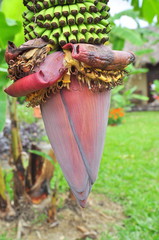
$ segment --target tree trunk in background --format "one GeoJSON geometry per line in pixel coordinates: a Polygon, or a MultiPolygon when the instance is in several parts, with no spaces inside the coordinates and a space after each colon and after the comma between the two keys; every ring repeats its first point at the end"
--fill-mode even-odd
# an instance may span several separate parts
{"type": "Polygon", "coordinates": [[[15,98],[11,98],[13,99],[9,101],[9,108],[11,124],[11,147],[12,155],[15,165],[18,160],[19,162],[19,158],[21,158],[22,148],[22,146],[19,131],[17,115],[17,99],[15,98]]]}
{"type": "Polygon", "coordinates": [[[11,205],[7,197],[6,192],[5,184],[2,171],[2,169],[0,166],[0,217],[1,219],[10,220],[14,218],[16,214],[15,213],[15,212],[11,206],[11,205]]]}
{"type": "Polygon", "coordinates": [[[18,207],[20,198],[24,195],[24,170],[22,162],[22,147],[19,130],[17,115],[17,99],[15,98],[11,98],[13,99],[9,99],[9,109],[11,124],[11,150],[13,161],[13,165],[15,166],[14,173],[14,203],[16,207],[17,205],[18,207]]]}
{"type": "Polygon", "coordinates": [[[2,214],[2,217],[4,213],[5,214],[7,207],[7,199],[5,191],[5,184],[3,176],[1,166],[0,169],[0,218],[2,214]]]}

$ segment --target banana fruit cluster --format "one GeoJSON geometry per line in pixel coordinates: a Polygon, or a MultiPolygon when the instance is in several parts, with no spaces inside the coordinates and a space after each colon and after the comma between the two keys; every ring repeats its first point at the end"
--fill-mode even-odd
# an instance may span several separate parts
{"type": "Polygon", "coordinates": [[[62,46],[69,42],[72,43],[77,43],[104,44],[108,39],[108,33],[110,32],[111,28],[108,20],[109,16],[109,8],[107,4],[108,0],[23,0],[24,4],[27,8],[23,15],[24,21],[25,41],[36,38],[41,38],[45,41],[50,43],[55,47],[62,46]]]}

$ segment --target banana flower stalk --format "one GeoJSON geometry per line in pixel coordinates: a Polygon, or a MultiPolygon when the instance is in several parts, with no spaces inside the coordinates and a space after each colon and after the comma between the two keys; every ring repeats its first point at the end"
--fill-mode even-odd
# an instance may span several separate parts
{"type": "Polygon", "coordinates": [[[97,177],[98,171],[103,150],[110,102],[110,90],[117,85],[121,84],[123,78],[125,74],[125,67],[134,61],[135,57],[131,52],[113,51],[106,46],[102,45],[98,46],[96,45],[80,43],[76,44],[69,43],[63,46],[61,51],[50,53],[51,49],[50,45],[41,39],[35,39],[27,42],[18,48],[10,42],[5,56],[9,66],[9,77],[15,81],[9,87],[5,89],[6,93],[14,97],[25,96],[29,106],[33,106],[40,105],[45,128],[56,157],[61,167],[67,181],[80,206],[85,207],[91,188],[97,177]]]}

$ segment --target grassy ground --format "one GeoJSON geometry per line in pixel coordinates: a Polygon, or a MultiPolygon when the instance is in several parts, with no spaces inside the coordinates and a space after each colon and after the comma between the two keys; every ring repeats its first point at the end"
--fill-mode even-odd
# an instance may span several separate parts
{"type": "Polygon", "coordinates": [[[114,127],[108,127],[107,132],[107,137],[101,166],[98,179],[93,189],[95,191],[104,193],[114,201],[121,203],[123,205],[125,214],[127,217],[122,228],[119,228],[116,236],[106,235],[101,240],[159,240],[159,125],[159,112],[140,112],[138,113],[130,113],[126,114],[125,121],[122,125],[114,127]]]}

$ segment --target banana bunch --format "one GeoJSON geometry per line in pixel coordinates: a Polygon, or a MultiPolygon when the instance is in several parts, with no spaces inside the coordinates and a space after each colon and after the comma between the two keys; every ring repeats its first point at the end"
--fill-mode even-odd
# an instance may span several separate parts
{"type": "Polygon", "coordinates": [[[25,40],[27,41],[31,39],[37,38],[41,38],[45,41],[53,45],[54,45],[56,49],[59,45],[62,46],[69,42],[74,43],[83,43],[100,44],[104,44],[108,39],[108,33],[110,32],[111,28],[108,20],[109,16],[109,8],[107,4],[108,0],[23,0],[24,4],[28,9],[23,13],[24,23],[23,21],[24,26],[25,40]]]}

